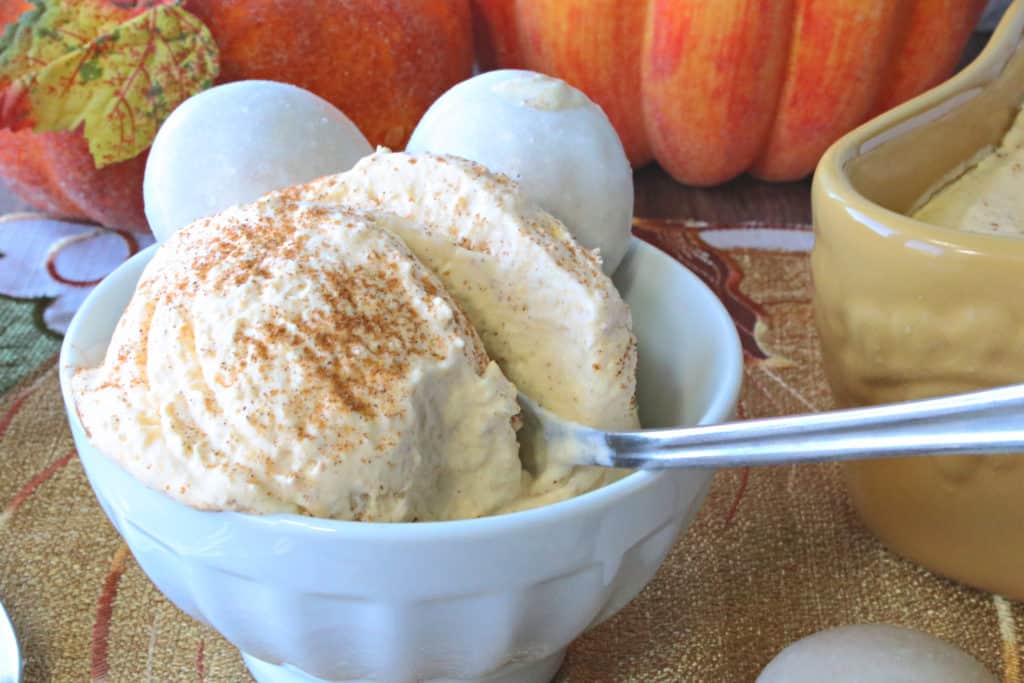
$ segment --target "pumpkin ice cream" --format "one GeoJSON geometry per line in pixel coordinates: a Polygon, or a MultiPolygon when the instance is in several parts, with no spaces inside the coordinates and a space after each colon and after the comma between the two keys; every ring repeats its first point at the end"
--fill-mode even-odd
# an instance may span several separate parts
{"type": "MultiPolygon", "coordinates": [[[[341,204],[376,213],[388,213],[404,219],[391,226],[417,256],[436,273],[477,329],[489,354],[518,388],[553,413],[578,423],[613,431],[639,428],[635,398],[636,349],[629,310],[593,253],[581,248],[562,223],[527,199],[515,182],[472,161],[445,155],[392,153],[382,150],[361,160],[352,170],[289,189],[286,194],[320,202],[341,204]]],[[[524,498],[512,507],[525,507],[558,500],[598,487],[615,474],[599,468],[566,467],[527,447],[526,468],[532,475],[524,498]]]]}
{"type": "Polygon", "coordinates": [[[1024,179],[1024,110],[1018,116],[997,149],[988,148],[977,162],[970,166],[952,181],[928,196],[926,201],[912,214],[915,219],[936,225],[973,232],[1019,236],[1024,235],[1024,194],[1021,190],[1024,179]]]}
{"type": "Polygon", "coordinates": [[[516,441],[516,385],[565,417],[609,429],[637,427],[635,400],[636,353],[629,312],[595,256],[578,246],[560,223],[523,198],[514,183],[463,160],[378,153],[347,174],[281,192],[194,223],[169,238],[146,268],[99,367],[77,371],[73,385],[78,412],[94,444],[144,483],[196,508],[265,513],[290,512],[322,517],[372,521],[418,521],[469,518],[551,503],[596,488],[616,476],[602,469],[561,466],[516,441]]]}
{"type": "Polygon", "coordinates": [[[493,512],[519,495],[520,467],[512,418],[518,411],[514,387],[488,359],[476,333],[434,276],[386,229],[387,219],[316,205],[274,200],[235,208],[185,228],[163,246],[146,269],[112,339],[103,365],[74,375],[78,411],[93,442],[144,483],[194,507],[266,513],[295,512],[330,518],[384,521],[424,520],[472,517],[493,512]]]}

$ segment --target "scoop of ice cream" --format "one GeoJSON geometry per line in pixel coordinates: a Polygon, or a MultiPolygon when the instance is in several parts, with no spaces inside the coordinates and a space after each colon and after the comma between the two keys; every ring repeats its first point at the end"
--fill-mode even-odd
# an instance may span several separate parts
{"type": "Polygon", "coordinates": [[[150,262],[115,332],[102,366],[78,371],[73,381],[78,411],[94,444],[144,483],[194,507],[267,513],[296,512],[320,517],[381,521],[430,520],[473,517],[496,511],[520,495],[521,464],[511,419],[518,411],[514,387],[489,360],[475,331],[436,277],[391,233],[391,219],[277,197],[235,208],[192,224],[170,238],[150,262]]]}
{"type": "Polygon", "coordinates": [[[1021,110],[997,149],[988,149],[971,167],[956,169],[962,173],[952,181],[943,185],[935,192],[926,194],[928,200],[911,213],[914,218],[937,225],[966,231],[1019,237],[1024,235],[1024,194],[1020,191],[1024,177],[1024,110],[1021,110]]]}
{"type": "MultiPolygon", "coordinates": [[[[476,163],[456,157],[391,153],[384,150],[362,159],[352,170],[285,191],[286,195],[315,201],[347,205],[379,215],[390,213],[400,218],[389,226],[438,277],[469,317],[489,353],[518,388],[561,417],[608,430],[638,427],[635,399],[636,348],[629,310],[593,253],[581,247],[559,221],[528,199],[515,182],[476,163]]],[[[510,506],[510,510],[552,502],[595,488],[608,480],[609,472],[594,468],[574,468],[550,462],[544,453],[527,452],[523,462],[532,475],[523,498],[510,506]]]]}

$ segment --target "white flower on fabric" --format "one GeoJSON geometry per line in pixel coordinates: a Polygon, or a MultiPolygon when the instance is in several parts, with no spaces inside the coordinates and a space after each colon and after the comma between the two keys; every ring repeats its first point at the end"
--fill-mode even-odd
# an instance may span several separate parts
{"type": "Polygon", "coordinates": [[[41,318],[49,331],[63,335],[75,312],[95,285],[129,257],[154,242],[152,236],[112,230],[91,225],[56,220],[33,214],[15,214],[0,218],[0,294],[16,299],[41,300],[47,302],[41,318]]]}

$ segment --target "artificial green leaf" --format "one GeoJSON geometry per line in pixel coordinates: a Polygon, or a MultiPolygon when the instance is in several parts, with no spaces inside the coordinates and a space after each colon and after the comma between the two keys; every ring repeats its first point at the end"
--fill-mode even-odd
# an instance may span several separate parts
{"type": "Polygon", "coordinates": [[[161,0],[130,5],[102,0],[33,0],[34,6],[0,36],[0,128],[20,129],[31,126],[35,131],[61,131],[82,129],[97,168],[136,156],[149,146],[160,124],[181,101],[211,85],[219,72],[218,49],[206,25],[175,1],[161,0]]]}

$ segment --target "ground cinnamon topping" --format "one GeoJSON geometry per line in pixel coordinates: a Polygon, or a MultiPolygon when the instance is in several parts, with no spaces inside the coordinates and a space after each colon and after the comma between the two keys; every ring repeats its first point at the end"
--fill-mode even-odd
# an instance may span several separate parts
{"type": "Polygon", "coordinates": [[[603,475],[584,471],[548,472],[525,484],[513,426],[517,422],[516,384],[568,418],[610,428],[627,428],[636,424],[632,376],[636,356],[627,310],[592,253],[581,249],[558,221],[521,197],[514,183],[462,159],[377,154],[346,175],[279,192],[186,227],[165,243],[147,268],[112,343],[109,361],[87,382],[91,395],[82,421],[116,437],[104,451],[122,453],[121,462],[140,479],[200,508],[266,512],[289,511],[336,518],[397,521],[461,518],[574,495],[601,484],[603,475]]]}

